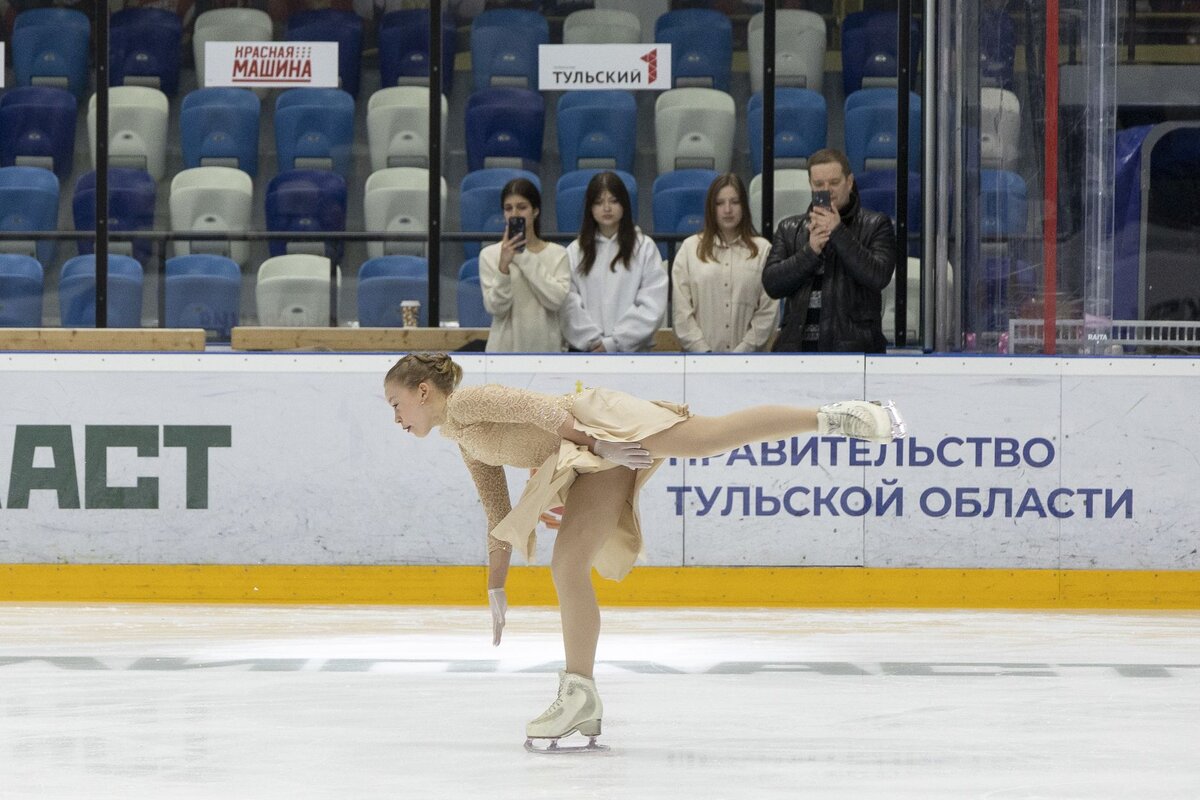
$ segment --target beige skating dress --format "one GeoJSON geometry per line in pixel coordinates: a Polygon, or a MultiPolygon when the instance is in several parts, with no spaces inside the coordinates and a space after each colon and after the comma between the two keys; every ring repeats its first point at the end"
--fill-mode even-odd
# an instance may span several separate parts
{"type": "MultiPolygon", "coordinates": [[[[688,407],[664,401],[646,401],[615,390],[594,389],[558,396],[492,384],[456,389],[448,398],[441,434],[457,442],[480,495],[488,520],[490,551],[506,542],[532,562],[535,552],[535,529],[542,511],[565,504],[569,489],[578,474],[617,468],[614,464],[559,436],[558,430],[570,415],[575,417],[575,428],[597,439],[609,441],[639,441],[689,418],[688,407]],[[515,508],[511,505],[503,465],[535,470],[515,508]]],[[[642,551],[642,536],[637,501],[639,491],[664,460],[656,458],[650,468],[638,471],[619,523],[595,559],[594,566],[603,577],[619,581],[630,571],[642,551]]]]}

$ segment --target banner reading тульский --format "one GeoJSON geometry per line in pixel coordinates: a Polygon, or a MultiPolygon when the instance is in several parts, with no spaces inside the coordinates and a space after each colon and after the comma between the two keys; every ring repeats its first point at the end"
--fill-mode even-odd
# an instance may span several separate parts
{"type": "Polygon", "coordinates": [[[601,44],[597,45],[539,45],[539,89],[543,91],[552,90],[666,90],[672,88],[671,67],[671,46],[667,44],[601,44]]]}

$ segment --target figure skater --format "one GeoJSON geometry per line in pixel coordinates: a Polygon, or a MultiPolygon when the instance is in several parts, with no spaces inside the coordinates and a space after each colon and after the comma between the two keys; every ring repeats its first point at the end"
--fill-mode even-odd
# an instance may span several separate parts
{"type": "Polygon", "coordinates": [[[664,401],[648,401],[617,391],[596,388],[555,396],[493,384],[459,388],[463,370],[444,353],[410,353],[387,372],[383,386],[396,423],[415,436],[426,437],[434,427],[457,444],[477,488],[488,519],[489,599],[493,624],[493,645],[499,645],[507,608],[505,583],[513,547],[532,560],[535,550],[534,529],[543,510],[565,506],[553,549],[550,569],[559,601],[565,656],[557,697],[547,711],[527,724],[527,750],[603,749],[594,742],[601,731],[602,705],[592,677],[601,617],[589,574],[593,566],[605,579],[620,580],[631,570],[643,546],[636,496],[664,458],[700,458],[718,455],[750,443],[782,439],[796,435],[845,436],[886,443],[906,435],[905,425],[894,405],[852,400],[828,404],[817,409],[778,405],[757,406],[717,417],[694,416],[687,407],[664,401]],[[511,504],[503,465],[536,469],[515,508],[511,504]],[[558,748],[558,740],[577,731],[590,739],[586,748],[558,748]],[[534,740],[550,740],[546,748],[535,748],[534,740]]]}

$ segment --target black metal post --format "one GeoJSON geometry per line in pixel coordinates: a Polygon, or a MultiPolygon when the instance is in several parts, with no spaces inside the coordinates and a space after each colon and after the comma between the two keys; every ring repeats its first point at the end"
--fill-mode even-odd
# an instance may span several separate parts
{"type": "Polygon", "coordinates": [[[108,226],[109,212],[108,183],[107,179],[109,131],[108,48],[109,20],[107,2],[97,0],[94,4],[95,40],[93,52],[96,80],[95,148],[96,184],[95,254],[96,276],[96,328],[107,328],[108,226]]]}
{"type": "Polygon", "coordinates": [[[432,0],[429,4],[430,23],[429,62],[429,91],[428,218],[429,222],[427,250],[428,262],[428,325],[437,328],[440,323],[440,276],[442,149],[441,134],[443,78],[442,71],[442,0],[432,0]]]}
{"type": "Polygon", "coordinates": [[[896,189],[896,267],[894,284],[895,298],[894,306],[895,342],[897,347],[907,347],[907,302],[908,190],[910,121],[909,116],[910,92],[910,47],[912,16],[912,0],[899,0],[897,9],[898,29],[897,52],[897,129],[896,146],[897,150],[896,189]]]}
{"type": "Polygon", "coordinates": [[[764,3],[763,84],[763,104],[762,147],[763,161],[761,206],[762,236],[770,241],[773,237],[774,205],[774,158],[775,102],[776,0],[769,0],[764,3]]]}

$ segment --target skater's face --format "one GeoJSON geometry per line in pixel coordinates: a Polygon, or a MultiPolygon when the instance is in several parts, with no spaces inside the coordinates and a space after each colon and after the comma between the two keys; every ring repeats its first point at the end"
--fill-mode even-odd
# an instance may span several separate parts
{"type": "Polygon", "coordinates": [[[434,391],[430,385],[423,382],[414,388],[405,387],[395,382],[389,382],[385,387],[385,396],[394,413],[394,421],[406,431],[422,439],[429,434],[435,423],[434,409],[436,405],[434,391]]]}
{"type": "Polygon", "coordinates": [[[842,166],[835,162],[818,164],[810,167],[809,175],[811,188],[815,191],[826,190],[830,192],[832,206],[837,209],[842,210],[848,205],[853,184],[853,176],[844,174],[842,166]]]}

